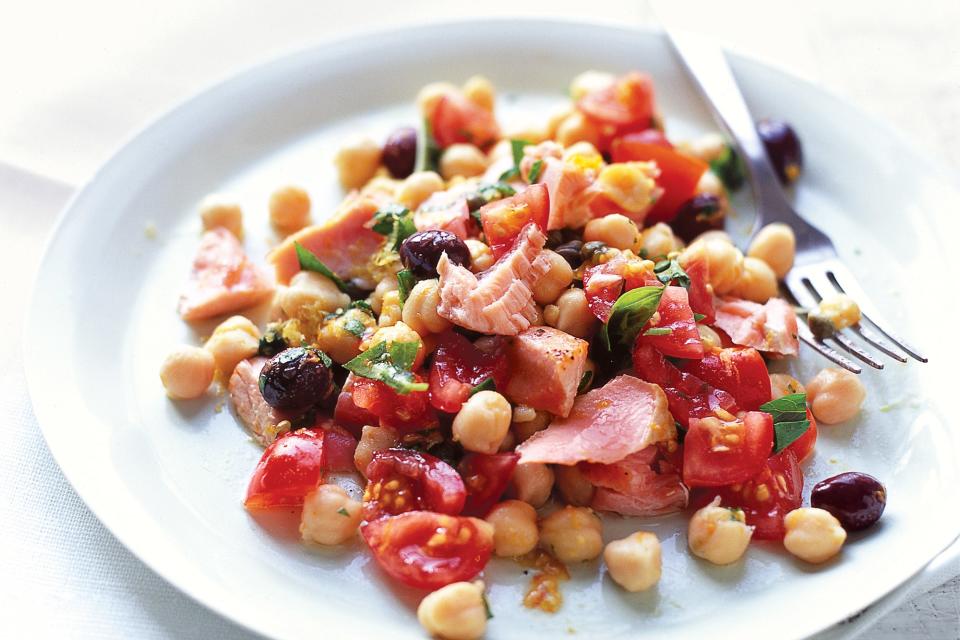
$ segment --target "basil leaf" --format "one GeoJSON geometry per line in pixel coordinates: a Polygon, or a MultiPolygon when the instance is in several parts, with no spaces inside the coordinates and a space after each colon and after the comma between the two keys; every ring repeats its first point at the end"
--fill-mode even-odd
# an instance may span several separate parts
{"type": "Polygon", "coordinates": [[[745,178],[745,174],[743,164],[738,155],[730,144],[726,144],[720,155],[709,163],[710,169],[721,181],[728,190],[733,191],[737,190],[744,184],[745,178]]]}
{"type": "Polygon", "coordinates": [[[329,370],[333,365],[333,361],[325,352],[318,350],[317,353],[322,362],[329,370]]]}
{"type": "Polygon", "coordinates": [[[365,312],[370,315],[373,315],[373,310],[370,304],[365,300],[355,300],[350,303],[349,307],[361,310],[365,312]]]}
{"type": "Polygon", "coordinates": [[[810,426],[810,422],[806,416],[806,395],[802,393],[788,395],[766,403],[760,406],[760,410],[767,412],[773,417],[774,427],[774,453],[778,453],[802,436],[810,426]]]}
{"type": "Polygon", "coordinates": [[[512,167],[505,171],[499,176],[498,181],[507,181],[516,178],[520,175],[520,170],[516,167],[512,167]]]}
{"type": "Polygon", "coordinates": [[[779,422],[774,424],[774,441],[775,439],[774,453],[778,453],[805,434],[810,425],[810,421],[805,419],[800,421],[779,422]]]}
{"type": "Polygon", "coordinates": [[[526,146],[530,146],[533,143],[520,139],[514,139],[510,140],[512,156],[514,162],[514,166],[519,172],[519,167],[524,155],[524,150],[526,146]]]}
{"type": "Polygon", "coordinates": [[[673,333],[673,329],[668,327],[653,327],[643,332],[643,336],[657,336],[670,335],[673,333]]]}
{"type": "Polygon", "coordinates": [[[359,376],[383,382],[401,394],[407,394],[417,391],[427,391],[428,383],[416,382],[414,376],[410,371],[420,344],[418,340],[413,342],[395,342],[388,348],[386,342],[380,342],[343,365],[349,371],[359,376]]]}
{"type": "Polygon", "coordinates": [[[403,269],[397,273],[397,277],[399,288],[399,299],[402,306],[408,297],[410,292],[417,282],[413,272],[407,269],[403,269]]]}
{"type": "Polygon", "coordinates": [[[612,351],[612,347],[610,335],[611,330],[618,337],[617,344],[631,348],[634,340],[642,328],[650,319],[656,311],[665,287],[649,286],[644,286],[626,292],[620,296],[613,306],[609,319],[601,329],[600,335],[607,349],[612,351]]]}
{"type": "Polygon", "coordinates": [[[667,260],[663,260],[657,263],[654,267],[654,272],[658,280],[665,285],[669,285],[672,281],[676,281],[677,284],[685,288],[689,288],[691,283],[688,275],[682,268],[676,258],[667,260]]]}
{"type": "Polygon", "coordinates": [[[358,338],[362,338],[367,328],[361,322],[354,318],[349,318],[344,321],[343,326],[344,330],[358,338]]]}
{"type": "Polygon", "coordinates": [[[438,171],[439,161],[441,150],[435,140],[429,120],[425,118],[422,122],[421,128],[418,132],[418,137],[416,151],[415,172],[424,171],[438,171]]]}
{"type": "Polygon", "coordinates": [[[304,270],[313,271],[321,274],[332,280],[341,292],[348,292],[347,284],[330,269],[312,252],[308,249],[304,247],[298,242],[294,242],[295,249],[300,268],[304,270]]]}
{"type": "Polygon", "coordinates": [[[479,186],[478,193],[487,203],[517,194],[515,189],[507,183],[502,181],[491,184],[483,184],[479,186]]]}
{"type": "Polygon", "coordinates": [[[529,173],[528,180],[530,184],[534,184],[540,176],[543,168],[543,162],[541,159],[537,159],[532,165],[529,173]]]}
{"type": "Polygon", "coordinates": [[[373,218],[372,230],[388,238],[387,246],[397,252],[404,240],[417,231],[412,214],[407,208],[399,205],[390,205],[376,212],[373,218]]]}
{"type": "Polygon", "coordinates": [[[484,390],[496,391],[496,387],[495,382],[492,376],[485,379],[470,390],[469,395],[471,397],[477,393],[484,390]]]}
{"type": "Polygon", "coordinates": [[[580,394],[587,390],[593,378],[593,371],[588,371],[584,372],[578,385],[577,394],[580,394]]]}
{"type": "Polygon", "coordinates": [[[337,513],[345,517],[349,517],[350,515],[348,511],[343,507],[337,510],[337,513]]]}
{"type": "Polygon", "coordinates": [[[698,313],[694,313],[694,318],[695,322],[699,322],[705,318],[707,316],[704,314],[698,313]]]}

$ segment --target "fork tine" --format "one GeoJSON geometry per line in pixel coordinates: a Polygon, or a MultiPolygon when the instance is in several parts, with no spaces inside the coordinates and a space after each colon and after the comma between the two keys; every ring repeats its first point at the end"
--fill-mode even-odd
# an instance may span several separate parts
{"type": "Polygon", "coordinates": [[[888,356],[902,363],[906,363],[908,359],[900,353],[893,350],[882,338],[867,327],[862,324],[858,324],[851,328],[856,333],[862,338],[877,348],[888,356]]]}
{"type": "Polygon", "coordinates": [[[836,342],[847,351],[869,365],[879,370],[884,369],[884,364],[878,360],[874,359],[870,353],[864,350],[842,333],[838,332],[833,335],[830,339],[836,342]]]}
{"type": "Polygon", "coordinates": [[[856,280],[845,266],[838,261],[831,261],[826,275],[833,285],[856,300],[861,309],[862,319],[866,320],[901,349],[915,359],[921,362],[928,362],[928,358],[924,356],[915,348],[887,328],[889,325],[882,318],[868,297],[859,286],[856,280]]]}
{"type": "MultiPolygon", "coordinates": [[[[842,348],[870,366],[877,369],[884,369],[884,364],[876,359],[873,355],[851,340],[848,336],[840,331],[825,339],[836,343],[842,348]]],[[[827,277],[826,270],[822,271],[818,267],[815,272],[808,275],[806,279],[815,292],[816,297],[822,299],[828,295],[841,291],[832,280],[827,277]]]]}
{"type": "Polygon", "coordinates": [[[798,334],[801,340],[806,344],[817,351],[826,358],[838,365],[856,374],[862,373],[862,368],[833,349],[828,345],[817,339],[813,336],[806,324],[802,323],[798,323],[798,334]]]}

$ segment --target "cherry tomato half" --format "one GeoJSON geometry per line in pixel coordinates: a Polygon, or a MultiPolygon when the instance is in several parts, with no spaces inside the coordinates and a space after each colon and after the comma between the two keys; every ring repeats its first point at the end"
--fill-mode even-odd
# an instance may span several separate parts
{"type": "Polygon", "coordinates": [[[772,415],[762,412],[753,411],[747,413],[741,418],[726,421],[716,417],[691,418],[684,440],[683,469],[683,480],[688,487],[722,486],[750,480],[760,472],[773,448],[774,436],[772,415]]]}
{"type": "Polygon", "coordinates": [[[533,222],[546,234],[550,207],[547,187],[543,184],[535,184],[510,197],[492,202],[482,207],[479,211],[483,232],[495,258],[498,258],[510,250],[521,231],[528,223],[533,222]]]}
{"type": "Polygon", "coordinates": [[[409,511],[422,510],[434,511],[455,516],[462,511],[466,497],[466,489],[463,481],[455,469],[445,462],[429,454],[405,449],[388,449],[374,453],[365,473],[368,480],[363,499],[364,516],[366,520],[373,520],[384,515],[397,514],[409,511]]]}
{"type": "Polygon", "coordinates": [[[463,479],[467,494],[462,514],[469,516],[485,517],[493,506],[500,500],[508,485],[519,459],[519,454],[511,452],[493,454],[469,453],[462,460],[459,466],[459,471],[463,479]]]}
{"type": "MultiPolygon", "coordinates": [[[[356,376],[353,380],[352,400],[356,407],[367,411],[379,420],[380,425],[392,428],[402,433],[408,433],[423,430],[435,426],[438,422],[436,413],[429,403],[429,395],[427,391],[416,391],[406,394],[399,393],[381,381],[356,376]]],[[[418,374],[414,374],[415,382],[422,382],[423,378],[418,374]]]]}
{"type": "Polygon", "coordinates": [[[493,546],[492,527],[483,521],[473,518],[453,516],[426,511],[411,511],[400,515],[382,518],[362,525],[361,534],[373,553],[374,557],[383,570],[398,581],[415,588],[434,590],[449,584],[470,579],[482,570],[490,558],[493,546]]]}
{"type": "Polygon", "coordinates": [[[615,126],[619,129],[646,129],[650,126],[654,111],[654,92],[652,80],[647,74],[632,72],[618,78],[609,86],[592,91],[578,101],[577,108],[586,115],[600,123],[615,126]]]}
{"type": "Polygon", "coordinates": [[[299,506],[303,504],[304,497],[322,482],[325,463],[324,430],[301,429],[281,436],[266,449],[257,465],[249,484],[244,504],[247,509],[252,510],[299,506]]]}
{"type": "Polygon", "coordinates": [[[677,286],[668,286],[662,294],[658,308],[659,320],[655,329],[670,331],[664,335],[646,335],[642,330],[636,340],[650,345],[666,356],[698,359],[704,357],[704,349],[689,302],[687,290],[677,286]]]}
{"type": "Polygon", "coordinates": [[[500,129],[492,113],[476,105],[461,95],[454,93],[449,93],[440,99],[435,108],[431,121],[433,137],[437,144],[442,149],[457,143],[469,143],[482,148],[500,137],[500,129]]]}
{"type": "Polygon", "coordinates": [[[431,405],[437,409],[449,413],[456,413],[470,396],[470,392],[474,387],[488,379],[492,378],[497,389],[505,389],[509,378],[509,365],[506,358],[506,342],[497,338],[491,344],[492,348],[488,351],[482,351],[460,334],[449,331],[441,335],[435,350],[429,376],[429,392],[431,405]]]}
{"type": "Polygon", "coordinates": [[[730,393],[735,399],[739,408],[750,411],[756,410],[771,399],[770,377],[764,360],[758,351],[752,348],[725,348],[704,355],[701,360],[692,360],[684,364],[682,369],[694,375],[716,388],[730,393]]]}

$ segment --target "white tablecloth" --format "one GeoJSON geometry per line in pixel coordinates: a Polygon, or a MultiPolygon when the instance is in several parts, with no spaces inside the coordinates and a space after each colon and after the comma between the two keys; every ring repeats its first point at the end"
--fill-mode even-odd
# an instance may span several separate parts
{"type": "MultiPolygon", "coordinates": [[[[303,0],[264,3],[172,0],[132,3],[111,0],[71,3],[42,0],[28,4],[5,2],[0,31],[0,75],[4,87],[0,101],[0,290],[4,298],[0,329],[0,424],[6,436],[0,463],[0,638],[246,638],[247,633],[187,599],[128,553],[92,515],[64,479],[41,438],[25,389],[20,352],[21,322],[43,240],[66,199],[126,136],[154,115],[238,67],[348,31],[470,15],[519,14],[611,19],[634,24],[653,22],[645,4],[622,0],[604,2],[491,0],[465,14],[452,4],[369,1],[360,9],[303,0]]],[[[913,5],[899,2],[821,2],[776,6],[768,2],[703,4],[691,8],[691,25],[845,95],[871,112],[889,120],[954,172],[960,170],[960,49],[955,32],[960,20],[960,3],[950,0],[913,5]]],[[[907,603],[898,607],[900,596],[886,599],[850,626],[874,638],[957,639],[960,632],[960,552],[937,560],[934,570],[909,587],[907,603]]]]}

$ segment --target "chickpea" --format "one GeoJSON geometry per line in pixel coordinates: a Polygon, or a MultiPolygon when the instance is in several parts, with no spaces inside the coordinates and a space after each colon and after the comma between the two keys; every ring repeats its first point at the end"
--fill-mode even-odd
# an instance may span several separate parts
{"type": "Polygon", "coordinates": [[[464,95],[468,100],[487,111],[493,112],[495,104],[495,90],[491,81],[485,77],[480,75],[476,75],[471,77],[464,83],[462,91],[464,95]]]}
{"type": "Polygon", "coordinates": [[[450,327],[450,322],[439,315],[437,311],[440,301],[439,283],[437,279],[419,281],[410,292],[403,306],[402,315],[403,322],[422,336],[432,333],[439,333],[450,327]]]}
{"type": "Polygon", "coordinates": [[[411,174],[400,185],[395,196],[398,202],[409,209],[414,210],[432,194],[445,188],[443,180],[437,173],[430,171],[422,171],[411,174]]]}
{"type": "Polygon", "coordinates": [[[298,317],[306,313],[308,308],[317,311],[331,313],[341,308],[346,308],[350,303],[350,297],[339,290],[332,280],[318,273],[311,271],[301,271],[293,276],[288,287],[279,291],[277,295],[277,303],[287,317],[293,318],[298,317]]]}
{"type": "Polygon", "coordinates": [[[718,333],[712,328],[707,325],[698,323],[697,327],[704,349],[708,351],[718,350],[722,348],[722,340],[718,333]]]}
{"type": "Polygon", "coordinates": [[[608,543],[604,549],[603,555],[609,574],[614,581],[628,591],[637,592],[646,590],[657,584],[661,576],[662,566],[661,545],[655,534],[643,531],[639,531],[627,537],[608,543]]]}
{"type": "Polygon", "coordinates": [[[496,453],[509,429],[511,414],[510,404],[502,395],[494,391],[483,390],[476,393],[463,404],[453,421],[452,428],[453,439],[460,442],[466,450],[489,454],[496,453]]]}
{"type": "Polygon", "coordinates": [[[423,362],[427,354],[424,342],[420,335],[402,321],[388,327],[381,327],[370,337],[364,340],[361,344],[361,350],[364,351],[372,347],[381,342],[385,342],[388,349],[395,342],[415,342],[420,344],[413,365],[413,369],[417,369],[423,362]]]}
{"type": "Polygon", "coordinates": [[[381,200],[394,200],[396,192],[402,181],[391,178],[387,176],[375,175],[370,181],[365,184],[361,190],[361,194],[371,196],[381,200]]]}
{"type": "Polygon", "coordinates": [[[856,325],[861,320],[861,311],[856,302],[850,297],[842,293],[835,293],[822,299],[817,308],[811,311],[811,327],[817,319],[828,322],[837,331],[856,325]]]}
{"type": "Polygon", "coordinates": [[[811,410],[816,420],[825,424],[834,424],[846,421],[857,415],[866,396],[866,388],[856,375],[846,370],[837,368],[825,368],[806,384],[807,399],[810,404],[811,410]]]}
{"type": "Polygon", "coordinates": [[[369,182],[375,175],[381,163],[382,147],[369,137],[358,137],[350,141],[337,151],[334,160],[342,187],[347,190],[359,189],[369,182]]]}
{"type": "Polygon", "coordinates": [[[416,101],[423,117],[427,119],[431,118],[436,107],[439,102],[444,96],[457,93],[458,89],[455,85],[444,82],[435,82],[424,86],[417,95],[416,101]]]}
{"type": "Polygon", "coordinates": [[[789,395],[801,393],[806,393],[804,386],[796,379],[788,374],[778,373],[769,374],[771,386],[772,399],[777,399],[789,395]]]}
{"type": "Polygon", "coordinates": [[[550,496],[554,482],[554,474],[550,467],[545,464],[531,462],[518,464],[515,469],[511,481],[511,489],[518,499],[531,505],[536,508],[543,506],[550,496]]]}
{"type": "Polygon", "coordinates": [[[439,165],[441,176],[446,180],[450,180],[457,176],[472,177],[483,174],[488,165],[488,160],[485,154],[473,144],[453,144],[445,150],[441,156],[439,165]]]}
{"type": "Polygon", "coordinates": [[[681,266],[696,257],[701,257],[706,260],[709,268],[709,282],[713,287],[715,294],[722,295],[728,293],[733,290],[739,281],[743,270],[744,255],[735,246],[716,237],[712,237],[704,240],[697,240],[685,249],[681,255],[681,266]]]}
{"type": "Polygon", "coordinates": [[[470,268],[472,272],[477,273],[481,272],[491,267],[495,262],[492,251],[488,245],[480,240],[472,239],[467,239],[465,242],[470,252],[471,260],[470,268]]]}
{"type": "Polygon", "coordinates": [[[504,158],[508,158],[512,156],[512,147],[510,139],[505,138],[502,139],[491,147],[487,154],[491,164],[504,158]]]}
{"type": "Polygon", "coordinates": [[[364,475],[374,453],[383,450],[396,446],[400,442],[399,435],[392,428],[366,425],[362,428],[361,435],[354,453],[354,463],[359,472],[364,475]]]}
{"type": "Polygon", "coordinates": [[[486,631],[487,617],[483,594],[484,586],[482,581],[470,582],[458,582],[447,585],[427,595],[421,602],[417,610],[418,620],[427,632],[445,640],[476,640],[482,637],[486,631]]]}
{"type": "Polygon", "coordinates": [[[601,554],[603,547],[601,521],[590,508],[566,506],[542,520],[540,524],[540,544],[556,556],[561,562],[570,563],[595,559],[601,554]]]}
{"type": "Polygon", "coordinates": [[[712,239],[716,239],[721,240],[729,244],[734,244],[731,236],[727,232],[717,229],[709,230],[702,233],[695,237],[693,242],[701,241],[706,241],[712,239]]]}
{"type": "Polygon", "coordinates": [[[336,485],[322,484],[305,496],[299,531],[303,540],[324,545],[336,545],[346,542],[356,535],[362,516],[362,508],[361,503],[350,498],[344,489],[336,485]]]}
{"type": "Polygon", "coordinates": [[[391,327],[402,321],[402,307],[399,296],[399,291],[393,290],[384,294],[380,314],[378,318],[378,326],[383,327],[391,327]]]}
{"type": "Polygon", "coordinates": [[[345,363],[359,355],[362,338],[365,332],[369,331],[375,327],[376,323],[371,315],[359,309],[348,309],[343,315],[324,322],[317,335],[316,346],[336,362],[340,364],[345,363]]]}
{"type": "Polygon", "coordinates": [[[161,366],[160,377],[168,396],[174,399],[193,399],[203,395],[212,382],[215,371],[215,360],[211,353],[199,347],[183,345],[178,347],[167,356],[161,366]]]}
{"type": "Polygon", "coordinates": [[[555,302],[556,310],[554,324],[549,323],[555,312],[548,313],[549,305],[544,311],[544,320],[552,326],[576,337],[587,339],[595,332],[599,324],[598,320],[590,311],[584,291],[578,288],[572,288],[563,292],[555,302]]]}
{"type": "Polygon", "coordinates": [[[239,239],[243,239],[242,210],[240,205],[222,194],[210,194],[201,202],[200,212],[203,228],[206,231],[219,227],[224,227],[239,239]]]}
{"type": "Polygon", "coordinates": [[[708,169],[702,175],[695,189],[695,194],[706,194],[715,196],[720,201],[721,209],[726,210],[728,203],[726,190],[723,183],[717,175],[708,169]]]}
{"type": "Polygon", "coordinates": [[[308,225],[310,220],[311,201],[307,192],[297,186],[286,186],[275,191],[271,194],[269,202],[269,213],[271,225],[278,231],[287,234],[297,231],[308,225]]]}
{"type": "Polygon", "coordinates": [[[539,540],[536,510],[529,504],[519,500],[507,500],[494,506],[488,514],[485,520],[494,527],[494,548],[497,556],[506,557],[512,557],[524,555],[535,548],[539,540]]]}
{"type": "Polygon", "coordinates": [[[554,302],[562,292],[570,286],[573,280],[573,271],[569,263],[555,251],[545,250],[545,254],[549,262],[548,270],[535,284],[533,288],[534,300],[540,304],[546,304],[554,302]]]}
{"type": "Polygon", "coordinates": [[[717,565],[731,564],[739,559],[745,552],[752,536],[754,528],[745,524],[745,517],[742,510],[720,507],[720,498],[716,497],[712,503],[695,512],[688,525],[688,543],[691,550],[697,556],[717,565]]]}
{"type": "Polygon", "coordinates": [[[568,504],[576,506],[588,506],[592,501],[595,489],[591,482],[587,479],[576,465],[555,465],[553,468],[557,487],[561,496],[568,504]]]}
{"type": "Polygon", "coordinates": [[[839,553],[848,535],[835,517],[826,510],[817,508],[798,508],[789,512],[784,519],[786,533],[783,542],[788,552],[809,563],[820,563],[825,562],[839,553]]]}
{"type": "Polygon", "coordinates": [[[515,435],[518,442],[522,442],[526,440],[535,433],[544,429],[551,423],[551,416],[547,411],[538,410],[522,405],[517,405],[514,409],[511,430],[515,435]]]}
{"type": "Polygon", "coordinates": [[[610,214],[599,218],[596,218],[587,223],[584,229],[583,238],[584,242],[597,241],[603,242],[608,246],[623,250],[631,249],[640,243],[641,236],[634,222],[622,214],[610,214]]]}
{"type": "Polygon", "coordinates": [[[796,243],[795,235],[791,227],[782,223],[773,223],[762,227],[752,240],[748,249],[747,255],[762,260],[768,264],[779,279],[783,279],[791,268],[795,259],[796,243]]]}
{"type": "Polygon", "coordinates": [[[600,126],[588,118],[578,111],[575,111],[569,115],[558,125],[554,136],[556,141],[564,147],[570,146],[578,142],[588,142],[596,147],[599,143],[601,131],[600,126]]]}
{"type": "MultiPolygon", "coordinates": [[[[659,173],[656,164],[652,162],[625,162],[607,165],[601,169],[594,185],[618,207],[627,212],[639,215],[644,214],[654,203],[658,194],[658,187],[655,179],[659,173]]],[[[640,242],[635,242],[626,248],[637,246],[640,242]]]]}
{"type": "Polygon", "coordinates": [[[588,94],[598,90],[604,89],[615,83],[616,77],[609,73],[593,70],[588,70],[577,75],[571,82],[569,89],[569,93],[572,100],[576,101],[588,94]]]}
{"type": "Polygon", "coordinates": [[[651,258],[651,259],[665,256],[678,249],[678,244],[676,239],[670,226],[661,222],[653,225],[642,232],[641,241],[639,244],[639,252],[642,257],[651,258]]]}
{"type": "Polygon", "coordinates": [[[546,135],[546,139],[556,139],[559,126],[571,115],[574,113],[574,109],[570,104],[565,104],[554,108],[548,113],[545,125],[544,132],[546,135]]]}
{"type": "Polygon", "coordinates": [[[544,307],[542,314],[545,324],[552,327],[556,327],[559,319],[559,307],[554,304],[549,304],[544,307]]]}
{"type": "Polygon", "coordinates": [[[743,261],[743,269],[739,280],[733,288],[731,293],[735,296],[759,303],[765,303],[771,298],[776,296],[778,292],[777,277],[767,263],[757,258],[745,257],[743,261]]]}
{"type": "Polygon", "coordinates": [[[702,135],[686,145],[682,151],[707,163],[709,163],[720,158],[726,147],[726,141],[719,133],[711,132],[702,135]]]}
{"type": "Polygon", "coordinates": [[[577,158],[584,159],[590,164],[594,164],[598,167],[602,166],[603,160],[599,152],[593,144],[584,141],[575,143],[563,151],[562,158],[565,162],[576,161],[577,158]]]}
{"type": "Polygon", "coordinates": [[[204,345],[204,349],[213,355],[217,368],[224,376],[229,377],[239,362],[256,354],[259,347],[260,333],[258,329],[249,319],[239,315],[230,317],[219,325],[204,345]]]}
{"type": "Polygon", "coordinates": [[[374,290],[368,298],[368,302],[375,313],[380,314],[382,310],[382,306],[384,301],[384,295],[388,292],[393,291],[397,291],[399,286],[396,277],[386,277],[378,282],[374,290]]]}

